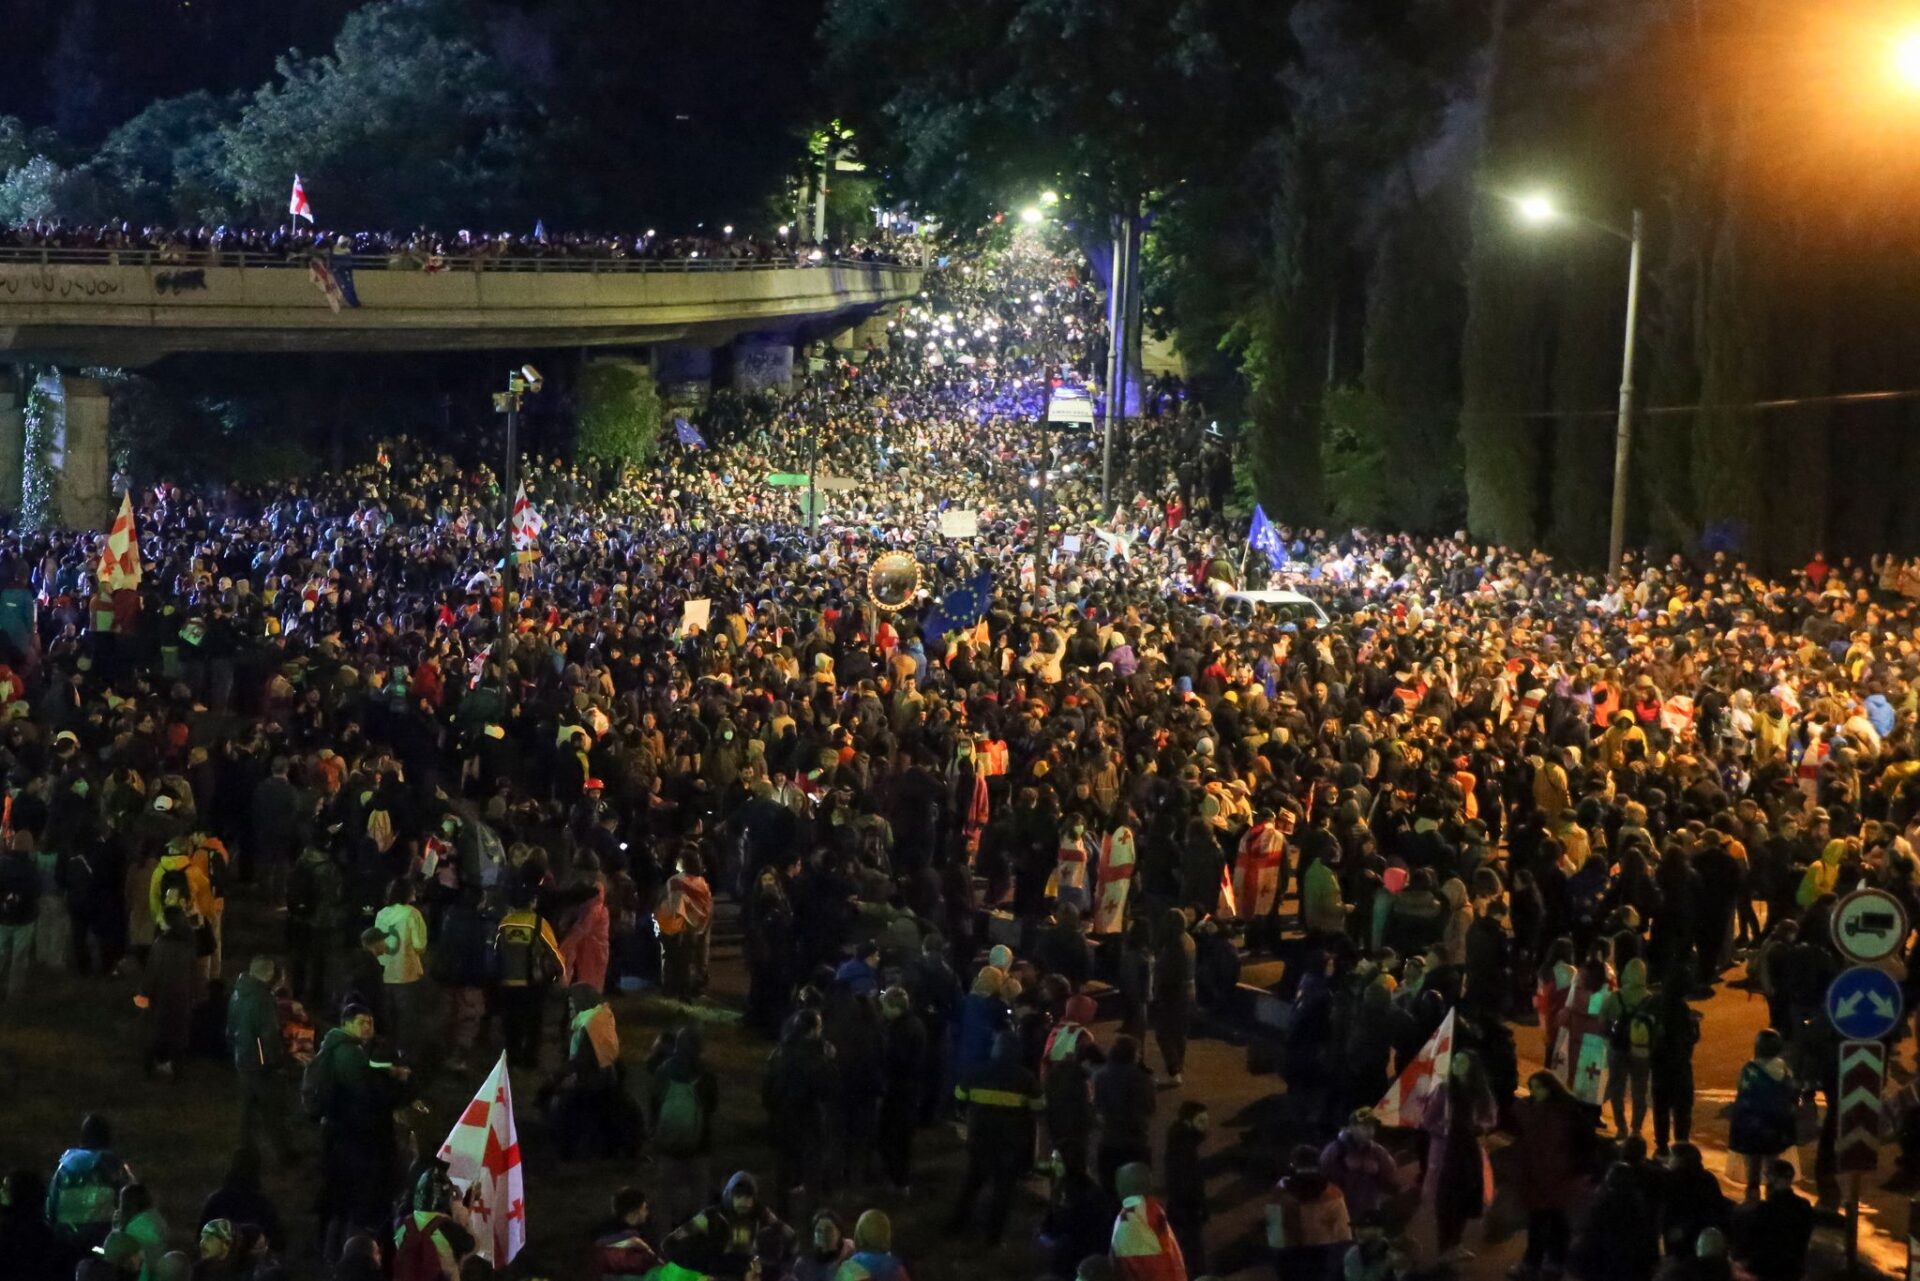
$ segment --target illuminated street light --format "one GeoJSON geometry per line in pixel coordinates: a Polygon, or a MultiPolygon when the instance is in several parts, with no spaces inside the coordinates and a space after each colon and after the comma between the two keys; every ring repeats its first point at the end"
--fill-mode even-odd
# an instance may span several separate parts
{"type": "Polygon", "coordinates": [[[1020,214],[1021,221],[1030,226],[1039,224],[1043,221],[1044,215],[1038,207],[1030,206],[1023,209],[1020,214]]]}
{"type": "Polygon", "coordinates": [[[1911,90],[1920,91],[1920,29],[1907,33],[1896,40],[1892,48],[1891,61],[1892,73],[1902,86],[1911,90]]]}
{"type": "Polygon", "coordinates": [[[781,239],[785,239],[789,235],[790,229],[789,224],[781,224],[778,228],[778,234],[781,239]]]}
{"type": "Polygon", "coordinates": [[[1060,197],[1056,191],[1051,190],[1046,190],[1041,193],[1040,198],[1041,205],[1050,206],[1059,203],[1060,197]]]}
{"type": "Polygon", "coordinates": [[[1521,220],[1528,225],[1541,226],[1555,221],[1561,216],[1558,208],[1550,196],[1540,193],[1536,193],[1517,198],[1515,202],[1516,209],[1521,220]]]}

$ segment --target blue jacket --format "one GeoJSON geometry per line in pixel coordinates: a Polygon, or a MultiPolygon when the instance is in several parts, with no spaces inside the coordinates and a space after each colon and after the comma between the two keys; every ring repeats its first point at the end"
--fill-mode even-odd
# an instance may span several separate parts
{"type": "Polygon", "coordinates": [[[1883,739],[1891,735],[1895,727],[1896,719],[1895,709],[1883,693],[1875,693],[1868,696],[1865,701],[1866,715],[1873,728],[1883,739]]]}

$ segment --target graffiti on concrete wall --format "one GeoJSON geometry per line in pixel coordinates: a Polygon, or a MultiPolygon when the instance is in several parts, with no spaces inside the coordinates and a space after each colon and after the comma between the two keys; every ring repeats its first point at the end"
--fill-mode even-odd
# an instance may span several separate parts
{"type": "Polygon", "coordinates": [[[733,353],[734,383],[741,390],[768,390],[789,388],[792,382],[793,349],[790,345],[770,343],[737,344],[733,353]]]}
{"type": "Polygon", "coordinates": [[[121,293],[122,282],[92,269],[48,266],[0,269],[0,297],[61,299],[108,296],[121,293]]]}

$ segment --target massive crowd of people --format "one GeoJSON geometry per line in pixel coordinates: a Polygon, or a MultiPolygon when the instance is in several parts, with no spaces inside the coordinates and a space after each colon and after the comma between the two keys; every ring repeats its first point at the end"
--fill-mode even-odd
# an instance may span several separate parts
{"type": "Polygon", "coordinates": [[[0,228],[0,251],[147,251],[167,265],[195,266],[282,261],[303,266],[315,254],[351,258],[357,267],[408,270],[482,269],[501,260],[581,268],[622,263],[697,262],[738,266],[812,266],[839,262],[922,263],[924,244],[914,238],[881,234],[835,242],[806,238],[783,227],[776,235],[734,234],[731,228],[688,234],[577,232],[548,233],[543,225],[530,232],[328,230],[294,223],[274,228],[136,226],[123,221],[97,225],[70,225],[49,221],[0,228]]]}
{"type": "MultiPolygon", "coordinates": [[[[1915,608],[1887,569],[1824,560],[1771,580],[1729,555],[1632,564],[1614,582],[1563,570],[1543,556],[1451,540],[1288,529],[1280,563],[1246,553],[1225,450],[1182,405],[1122,439],[1109,506],[1093,440],[1041,422],[1050,389],[1096,368],[1100,309],[1081,266],[1026,239],[937,273],[871,351],[846,354],[783,398],[722,395],[694,417],[704,438],[637,476],[536,459],[523,472],[545,522],[537,559],[513,555],[489,470],[402,439],[356,470],[259,491],[192,492],[164,482],[138,494],[144,581],[108,601],[94,598],[95,533],[11,534],[0,547],[0,757],[9,795],[0,865],[0,1025],[31,1023],[48,971],[139,975],[149,1074],[179,1072],[208,1024],[234,1064],[243,1146],[196,1234],[171,1232],[114,1147],[110,1105],[0,1188],[0,1254],[24,1277],[262,1277],[313,1256],[340,1278],[466,1276],[474,1237],[435,1162],[403,1171],[395,1114],[431,1078],[469,1089],[504,1046],[554,1156],[651,1162],[623,1179],[590,1249],[595,1276],[905,1278],[887,1214],[836,1211],[927,1188],[917,1137],[943,1116],[965,1125],[965,1176],[941,1196],[959,1260],[1004,1242],[1036,1168],[1046,1175],[1030,1275],[1196,1279],[1224,1246],[1208,1232],[1209,1093],[1185,1064],[1193,1025],[1234,1026],[1245,959],[1280,956],[1287,1153],[1258,1132],[1241,1156],[1273,1184],[1259,1248],[1278,1277],[1382,1281],[1466,1262],[1467,1228],[1495,1205],[1491,1146],[1526,1223],[1525,1277],[1800,1277],[1814,1210],[1794,1189],[1795,1118],[1836,1061],[1818,1003],[1838,962],[1825,923],[1838,893],[1874,883],[1915,908],[1915,608]],[[737,903],[749,1027],[778,1040],[760,1081],[765,1161],[719,1182],[713,1119],[741,1083],[716,1076],[699,1020],[623,1057],[614,1013],[634,990],[700,1003],[725,902],[737,903]],[[1748,1160],[1746,1201],[1729,1202],[1692,1139],[1696,1007],[1741,958],[1774,1023],[1739,1076],[1730,1147],[1748,1160]],[[297,1147],[296,1110],[320,1123],[316,1231],[294,1235],[258,1190],[260,1153],[297,1147]],[[1451,1016],[1451,1062],[1390,1133],[1370,1110],[1451,1016]],[[1214,587],[1297,584],[1327,612],[1249,608],[1214,587]],[[767,479],[812,468],[840,480],[811,530],[803,488],[767,479]],[[1513,1023],[1544,1023],[1550,1061],[1522,1083],[1513,1023]],[[909,556],[918,585],[889,596],[869,580],[889,553],[909,556]],[[246,921],[272,945],[233,954],[246,921]]],[[[1815,1173],[1833,1180],[1831,1106],[1815,1173]]]]}

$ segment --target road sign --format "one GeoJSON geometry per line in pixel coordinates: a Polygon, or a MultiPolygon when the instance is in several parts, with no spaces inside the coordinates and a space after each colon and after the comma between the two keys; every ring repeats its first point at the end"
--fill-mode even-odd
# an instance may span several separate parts
{"type": "Polygon", "coordinates": [[[1866,966],[1854,966],[1842,972],[1829,987],[1825,1006],[1831,1023],[1844,1039],[1860,1041],[1878,1040],[1893,1031],[1903,1011],[1903,997],[1898,983],[1882,971],[1866,966]]]}
{"type": "Polygon", "coordinates": [[[1839,1049],[1839,1091],[1836,1153],[1839,1171],[1864,1173],[1876,1170],[1882,1129],[1882,1098],[1885,1082],[1887,1052],[1884,1043],[1877,1041],[1845,1041],[1839,1049]]]}
{"type": "Polygon", "coordinates": [[[1867,888],[1848,893],[1838,901],[1831,918],[1832,939],[1843,954],[1853,961],[1868,964],[1884,959],[1898,950],[1908,934],[1909,924],[1905,908],[1896,897],[1882,890],[1867,888]]]}

